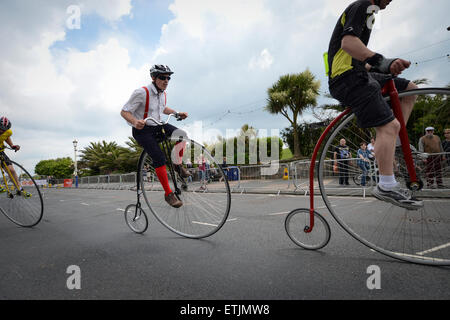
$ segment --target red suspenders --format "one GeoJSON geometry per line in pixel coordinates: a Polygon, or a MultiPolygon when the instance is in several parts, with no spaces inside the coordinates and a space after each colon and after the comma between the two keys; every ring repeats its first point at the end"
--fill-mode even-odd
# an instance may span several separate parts
{"type": "MultiPolygon", "coordinates": [[[[145,89],[146,93],[146,102],[145,107],[144,118],[145,120],[148,116],[149,104],[149,91],[147,87],[142,87],[145,89]]],[[[164,106],[166,106],[167,102],[167,98],[166,93],[164,90],[165,101],[164,106]]]]}

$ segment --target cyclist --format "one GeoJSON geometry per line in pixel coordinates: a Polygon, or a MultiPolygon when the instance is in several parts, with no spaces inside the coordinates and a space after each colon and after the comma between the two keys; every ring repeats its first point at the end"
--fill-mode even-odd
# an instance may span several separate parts
{"type": "MultiPolygon", "coordinates": [[[[16,151],[20,150],[20,145],[14,145],[11,138],[12,132],[11,128],[12,124],[7,117],[2,116],[0,119],[0,154],[2,155],[9,170],[11,172],[10,179],[15,181],[19,184],[19,180],[16,172],[9,158],[4,152],[5,147],[4,143],[6,142],[10,147],[16,151]]],[[[29,194],[21,188],[21,189],[16,191],[18,195],[24,194],[22,195],[28,196],[29,194]]],[[[3,193],[7,191],[3,186],[0,186],[0,193],[3,193]]]]}
{"type": "MultiPolygon", "coordinates": [[[[132,135],[148,154],[152,158],[154,167],[159,180],[165,192],[165,199],[168,204],[173,207],[178,208],[183,205],[182,201],[177,198],[170,187],[167,174],[165,156],[158,143],[161,135],[161,128],[156,125],[153,121],[149,120],[145,123],[144,119],[150,116],[160,121],[162,114],[176,114],[178,119],[186,119],[189,115],[184,112],[178,112],[166,106],[166,89],[173,73],[169,67],[165,65],[153,65],[150,70],[150,74],[152,81],[151,85],[135,90],[121,111],[121,115],[132,127],[132,135]]],[[[177,136],[186,136],[185,132],[168,123],[164,125],[165,134],[172,135],[176,129],[177,136]]],[[[180,155],[181,157],[174,162],[175,168],[180,175],[188,178],[190,174],[181,166],[181,160],[183,148],[181,148],[180,155]]]]}
{"type": "MultiPolygon", "coordinates": [[[[379,199],[407,209],[420,209],[423,205],[422,201],[414,198],[408,190],[401,188],[394,175],[393,166],[395,153],[399,146],[398,134],[400,130],[400,123],[394,116],[392,110],[382,96],[381,89],[392,76],[397,76],[410,66],[410,62],[399,58],[389,59],[367,48],[373,25],[375,9],[383,10],[390,4],[391,0],[358,0],[348,6],[338,20],[330,41],[328,52],[329,78],[329,88],[331,95],[343,104],[351,107],[352,111],[356,116],[358,125],[363,128],[370,128],[375,127],[376,133],[375,151],[380,174],[380,179],[377,186],[372,192],[375,197],[379,199]]],[[[401,99],[401,106],[404,119],[408,120],[415,102],[416,96],[401,99]]],[[[395,77],[395,84],[398,91],[417,89],[416,85],[408,80],[395,77]]]]}

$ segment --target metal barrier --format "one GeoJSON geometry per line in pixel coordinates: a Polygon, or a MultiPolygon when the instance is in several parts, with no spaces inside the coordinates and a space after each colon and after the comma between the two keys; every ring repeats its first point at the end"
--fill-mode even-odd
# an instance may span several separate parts
{"type": "MultiPolygon", "coordinates": [[[[230,190],[235,193],[241,193],[252,192],[278,194],[284,193],[306,195],[309,193],[309,182],[310,160],[300,160],[287,163],[274,163],[272,165],[245,165],[225,168],[225,173],[227,176],[229,170],[237,170],[237,180],[229,180],[230,190]],[[282,179],[287,168],[288,178],[282,179]],[[275,169],[270,174],[266,174],[270,168],[275,169]]],[[[450,187],[450,153],[439,153],[435,154],[423,154],[422,158],[416,159],[416,168],[426,187],[429,180],[442,178],[442,183],[446,186],[450,187]],[[440,164],[432,167],[431,165],[437,158],[441,159],[440,164]],[[434,178],[431,172],[440,166],[441,168],[434,178]],[[440,158],[436,156],[445,156],[446,160],[443,161],[444,157],[440,158]]],[[[136,186],[136,173],[82,177],[79,180],[79,188],[114,189],[130,189],[136,186]]],[[[333,185],[337,184],[340,174],[333,171],[334,160],[326,160],[322,172],[324,181],[333,185]]],[[[348,163],[347,166],[350,172],[349,179],[361,172],[357,164],[357,157],[339,161],[348,163]]],[[[197,180],[201,178],[198,168],[190,168],[192,175],[192,179],[197,180]]],[[[318,191],[317,175],[318,171],[316,166],[314,181],[314,189],[318,191]]],[[[154,181],[157,179],[152,175],[147,174],[144,179],[154,181]]],[[[207,177],[214,176],[214,169],[210,169],[210,172],[206,172],[207,177]]],[[[58,185],[63,184],[63,178],[56,181],[58,185]]],[[[352,188],[358,188],[357,184],[353,184],[352,188]]],[[[318,166],[318,160],[315,165],[318,166]]]]}

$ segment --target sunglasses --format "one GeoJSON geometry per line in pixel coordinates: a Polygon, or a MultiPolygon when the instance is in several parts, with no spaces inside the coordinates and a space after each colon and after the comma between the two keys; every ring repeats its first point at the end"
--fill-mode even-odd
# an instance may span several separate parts
{"type": "Polygon", "coordinates": [[[171,80],[171,77],[169,76],[158,75],[157,78],[164,81],[167,80],[171,80]]]}

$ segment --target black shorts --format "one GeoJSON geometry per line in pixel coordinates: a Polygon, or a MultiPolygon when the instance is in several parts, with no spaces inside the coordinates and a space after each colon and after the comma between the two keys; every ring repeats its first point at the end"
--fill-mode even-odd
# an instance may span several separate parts
{"type": "MultiPolygon", "coordinates": [[[[13,165],[12,164],[12,162],[11,161],[6,154],[5,152],[4,154],[3,150],[1,153],[0,151],[0,154],[3,158],[4,159],[7,166],[13,165]]],[[[2,162],[1,164],[3,164],[2,162]]]]}
{"type": "MultiPolygon", "coordinates": [[[[163,138],[162,136],[161,127],[157,126],[145,126],[141,131],[133,127],[132,130],[132,134],[135,139],[139,145],[143,147],[145,151],[149,154],[153,161],[152,166],[156,168],[163,166],[166,162],[166,158],[164,154],[159,145],[163,138]]],[[[183,138],[187,137],[186,132],[174,126],[169,124],[165,124],[164,127],[167,136],[170,138],[175,131],[177,137],[183,138]]]]}
{"type": "MultiPolygon", "coordinates": [[[[362,71],[357,71],[346,74],[331,82],[329,87],[331,95],[345,106],[349,106],[356,117],[358,125],[362,128],[369,128],[382,126],[394,120],[395,118],[390,106],[384,99],[381,93],[381,89],[390,78],[384,74],[374,73],[370,73],[362,71]]],[[[394,80],[397,91],[405,91],[410,81],[403,78],[395,78],[394,80]]]]}

